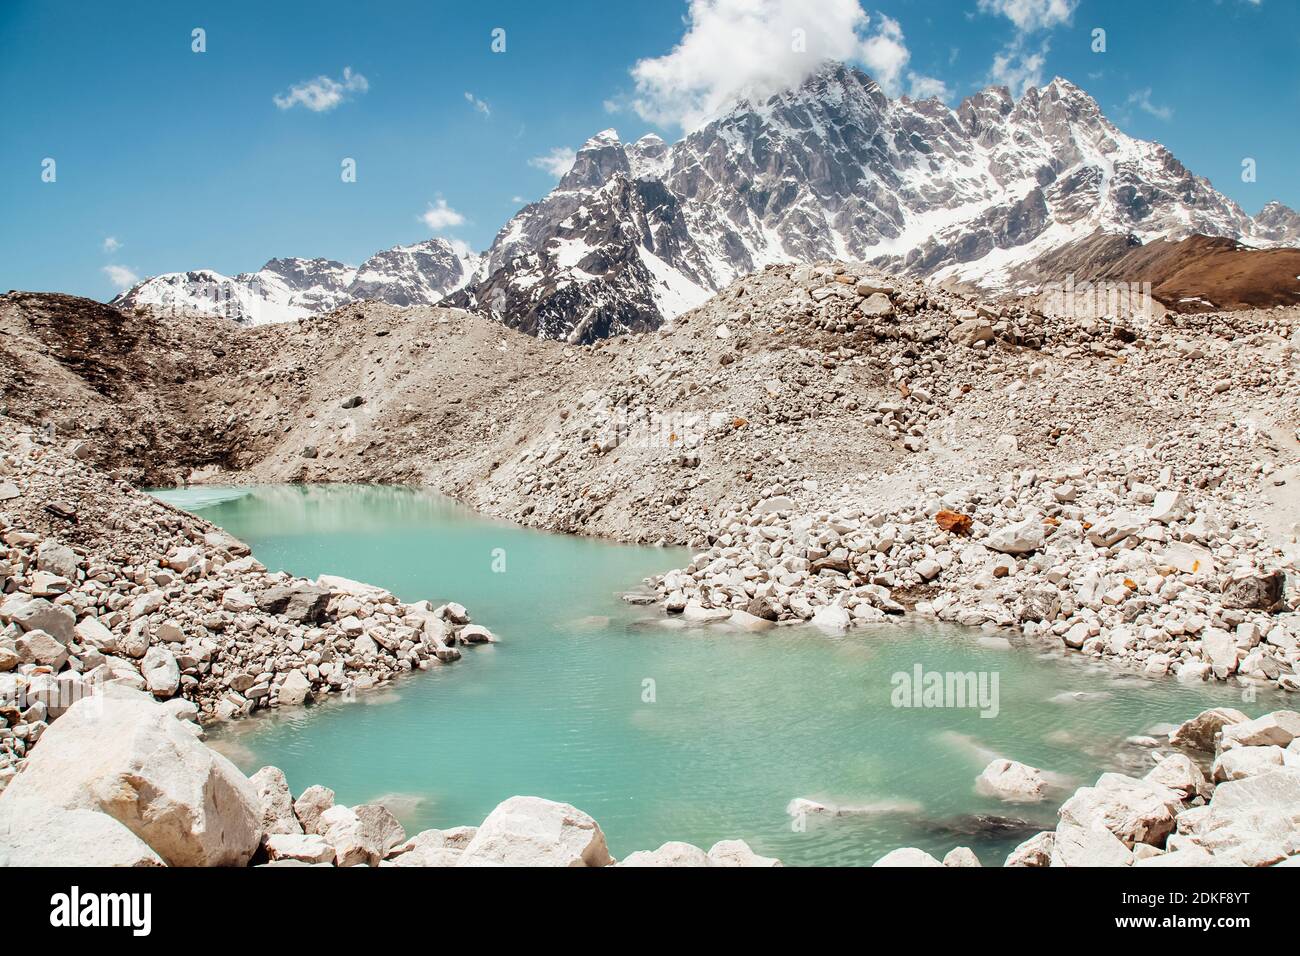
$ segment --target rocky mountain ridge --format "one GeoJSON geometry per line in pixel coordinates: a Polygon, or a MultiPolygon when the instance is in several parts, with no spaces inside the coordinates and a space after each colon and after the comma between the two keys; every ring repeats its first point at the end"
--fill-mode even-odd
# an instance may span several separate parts
{"type": "Polygon", "coordinates": [[[646,329],[697,305],[738,277],[772,263],[834,259],[864,262],[904,274],[961,282],[995,292],[1017,288],[1028,263],[1101,235],[1143,242],[1200,235],[1227,237],[1255,247],[1297,243],[1297,215],[1279,203],[1269,203],[1255,220],[1205,180],[1186,169],[1164,146],[1127,136],[1110,122],[1088,94],[1061,77],[1014,100],[1004,88],[986,89],[951,109],[937,100],[891,99],[863,72],[833,63],[799,86],[760,102],[745,102],[672,146],[651,135],[626,146],[611,129],[588,140],[552,194],[522,210],[505,226],[487,253],[483,276],[452,299],[454,304],[486,312],[515,327],[581,342],[606,334],[646,329]]]}

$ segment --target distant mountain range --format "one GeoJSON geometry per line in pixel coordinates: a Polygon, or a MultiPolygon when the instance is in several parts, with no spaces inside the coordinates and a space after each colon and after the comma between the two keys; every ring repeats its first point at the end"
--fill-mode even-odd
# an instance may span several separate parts
{"type": "Polygon", "coordinates": [[[166,311],[225,316],[249,325],[289,321],[365,299],[381,300],[398,306],[433,305],[466,284],[479,266],[479,256],[459,250],[445,239],[435,238],[412,245],[395,247],[373,254],[358,268],[328,259],[279,258],[268,261],[260,270],[231,277],[206,269],[180,273],[168,273],[148,279],[111,301],[120,308],[148,307],[166,311]]]}
{"type": "MultiPolygon", "coordinates": [[[[242,289],[259,276],[264,293],[248,297],[247,322],[273,321],[328,309],[359,298],[376,298],[402,305],[438,301],[490,313],[508,325],[542,336],[582,342],[622,332],[649,329],[705,300],[736,278],[770,263],[830,259],[865,261],[888,269],[1006,291],[1063,275],[1076,248],[1095,266],[1099,248],[1119,257],[1135,244],[1200,235],[1231,239],[1243,247],[1300,246],[1300,214],[1277,202],[1268,203],[1255,218],[1183,166],[1164,146],[1128,137],[1111,123],[1089,95],[1061,77],[1014,100],[1004,87],[981,91],[951,109],[938,100],[889,99],[864,72],[831,63],[803,83],[760,102],[742,101],[716,120],[672,145],[651,134],[627,145],[610,129],[590,139],[552,193],[516,213],[481,258],[458,254],[442,239],[379,253],[356,270],[325,260],[274,260],[259,272],[224,280],[242,289]]],[[[114,301],[125,305],[154,304],[163,289],[181,295],[186,277],[213,273],[185,273],[151,278],[114,301]]]]}

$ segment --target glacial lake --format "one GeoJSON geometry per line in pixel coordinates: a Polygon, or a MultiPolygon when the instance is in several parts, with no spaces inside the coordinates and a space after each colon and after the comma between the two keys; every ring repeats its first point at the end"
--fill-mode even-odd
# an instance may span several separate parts
{"type": "Polygon", "coordinates": [[[523,793],[571,803],[598,820],[616,857],[678,839],[707,848],[719,839],[738,838],[790,865],[868,865],[896,846],[916,845],[940,857],[955,845],[970,845],[986,865],[998,865],[1026,833],[1002,829],[1014,821],[1051,828],[1061,794],[1034,806],[1004,804],[975,793],[974,780],[994,754],[1020,760],[1058,775],[1063,786],[1090,784],[1105,769],[1145,773],[1151,752],[1125,739],[1216,705],[1235,706],[1255,716],[1279,706],[1274,694],[1243,702],[1240,689],[1144,679],[1076,656],[1057,658],[1025,645],[1002,650],[979,643],[983,632],[928,623],[890,624],[831,636],[801,625],[752,634],[718,627],[690,627],[619,599],[644,578],[690,560],[685,550],[635,547],[534,531],[484,519],[438,496],[402,487],[281,486],[166,490],[157,496],[209,519],[250,544],[266,566],[310,577],[327,572],[381,585],[405,600],[459,601],[500,638],[496,645],[464,649],[462,662],[421,672],[356,698],[258,717],[211,730],[210,741],[249,773],[268,763],[283,768],[295,793],[318,782],[333,789],[341,803],[385,802],[409,831],[479,823],[504,798],[523,793]],[[913,674],[918,664],[924,672],[974,672],[998,679],[997,714],[986,718],[974,707],[895,707],[896,673],[913,674]],[[846,816],[789,816],[787,806],[796,796],[874,811],[846,816]]]}

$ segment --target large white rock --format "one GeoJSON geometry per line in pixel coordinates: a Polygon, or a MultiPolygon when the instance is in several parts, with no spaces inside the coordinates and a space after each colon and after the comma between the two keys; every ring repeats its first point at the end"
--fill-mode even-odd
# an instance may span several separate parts
{"type": "Polygon", "coordinates": [[[1007,857],[1004,863],[1004,867],[1045,867],[1050,866],[1054,848],[1055,836],[1054,831],[1046,831],[1037,834],[1018,845],[1007,857]]]}
{"type": "Polygon", "coordinates": [[[1108,547],[1142,530],[1146,523],[1144,520],[1126,511],[1117,511],[1096,520],[1088,531],[1087,536],[1090,542],[1100,547],[1108,547]]]}
{"type": "Polygon", "coordinates": [[[652,851],[636,851],[615,865],[622,867],[709,867],[708,854],[700,848],[684,842],[669,842],[652,851]]]}
{"type": "Polygon", "coordinates": [[[309,834],[276,833],[265,836],[264,844],[268,859],[272,861],[289,860],[313,864],[332,863],[335,858],[335,849],[319,835],[309,834]]]}
{"type": "Polygon", "coordinates": [[[1214,627],[1207,627],[1201,637],[1201,650],[1203,659],[1209,663],[1215,676],[1221,680],[1225,680],[1238,669],[1238,649],[1233,635],[1227,631],[1214,627]]]}
{"type": "Polygon", "coordinates": [[[841,632],[849,628],[851,619],[848,611],[843,607],[831,604],[823,606],[817,609],[810,620],[812,624],[822,630],[833,633],[841,632]]]}
{"type": "Polygon", "coordinates": [[[1190,510],[1190,506],[1185,497],[1181,492],[1174,490],[1163,490],[1157,492],[1154,497],[1154,502],[1149,516],[1151,520],[1166,524],[1184,518],[1190,510]]]}
{"type": "Polygon", "coordinates": [[[335,861],[338,866],[370,865],[377,866],[393,848],[405,842],[406,838],[404,830],[390,811],[378,804],[368,804],[352,808],[336,805],[323,812],[317,824],[317,831],[335,850],[335,861]]]}
{"type": "Polygon", "coordinates": [[[154,867],[166,864],[147,844],[121,823],[104,813],[87,809],[69,809],[38,799],[0,799],[0,867],[154,867]]]}
{"type": "Polygon", "coordinates": [[[1180,572],[1193,575],[1216,575],[1217,569],[1212,552],[1198,545],[1186,543],[1174,543],[1167,549],[1164,559],[1167,564],[1180,572]]]}
{"type": "Polygon", "coordinates": [[[458,861],[458,866],[526,866],[601,867],[612,862],[603,832],[591,817],[573,806],[532,796],[515,796],[500,803],[486,819],[458,861]]]}
{"type": "Polygon", "coordinates": [[[62,605],[55,605],[43,598],[34,598],[21,592],[16,592],[5,598],[0,604],[0,623],[17,625],[22,631],[41,630],[52,636],[65,646],[74,640],[76,619],[72,611],[62,605]]]}
{"type": "Polygon", "coordinates": [[[1198,795],[1208,796],[1211,788],[1201,768],[1185,754],[1173,753],[1162,757],[1154,768],[1145,775],[1144,779],[1180,793],[1184,799],[1190,799],[1198,795]]]}
{"type": "Polygon", "coordinates": [[[959,847],[954,848],[946,854],[942,861],[943,866],[951,868],[977,868],[982,866],[976,854],[968,847],[959,847]]]}
{"type": "Polygon", "coordinates": [[[1249,721],[1248,716],[1242,712],[1231,708],[1214,708],[1202,712],[1179,726],[1171,735],[1169,742],[1173,745],[1211,753],[1216,750],[1219,734],[1225,726],[1249,721]]]}
{"type": "Polygon", "coordinates": [[[141,672],[144,678],[146,687],[156,698],[165,699],[174,696],[179,687],[181,673],[175,657],[165,648],[155,645],[145,653],[141,666],[141,672]]]}
{"type": "Polygon", "coordinates": [[[1233,724],[1224,728],[1221,737],[1221,748],[1226,749],[1234,747],[1274,746],[1285,747],[1300,735],[1300,713],[1287,710],[1279,710],[1256,719],[1233,724]]]}
{"type": "Polygon", "coordinates": [[[335,805],[335,794],[333,790],[319,785],[313,785],[305,790],[293,804],[293,811],[302,826],[303,832],[308,834],[317,833],[320,819],[324,812],[335,805]]]}
{"type": "Polygon", "coordinates": [[[301,670],[293,670],[288,673],[281,685],[278,698],[281,706],[296,706],[304,703],[311,691],[311,686],[310,682],[301,670]]]}
{"type": "Polygon", "coordinates": [[[758,514],[769,514],[784,511],[789,511],[793,510],[795,506],[793,500],[787,496],[777,495],[760,501],[754,508],[754,512],[758,514]]]}
{"type": "Polygon", "coordinates": [[[1214,762],[1212,769],[1212,778],[1217,782],[1236,780],[1270,771],[1284,765],[1284,749],[1278,746],[1247,746],[1232,748],[1221,753],[1214,762]]]}
{"type": "Polygon", "coordinates": [[[1029,765],[998,757],[990,762],[976,780],[976,791],[982,794],[995,797],[1006,802],[1025,803],[1038,802],[1045,798],[1046,781],[1041,771],[1029,765]]]}
{"type": "Polygon", "coordinates": [[[1179,867],[1207,867],[1216,865],[1214,857],[1206,850],[1194,844],[1169,852],[1139,859],[1135,858],[1132,865],[1138,867],[1172,868],[1179,867]]]}
{"type": "Polygon", "coordinates": [[[873,867],[893,868],[904,867],[908,868],[927,867],[942,867],[943,863],[925,851],[913,847],[897,848],[873,863],[873,867]]]}
{"type": "Polygon", "coordinates": [[[1087,826],[1079,826],[1062,819],[1057,828],[1053,842],[1051,867],[1106,867],[1131,865],[1133,858],[1132,851],[1106,827],[1098,823],[1087,826]]]}
{"type": "Polygon", "coordinates": [[[0,801],[34,799],[70,809],[98,810],[120,821],[171,866],[244,866],[258,847],[262,833],[260,805],[254,787],[231,762],[199,741],[184,723],[149,698],[126,688],[106,684],[99,694],[79,700],[44,732],[40,745],[33,750],[24,772],[18,775],[0,797],[0,801]]]}
{"type": "Polygon", "coordinates": [[[731,611],[725,608],[718,608],[704,607],[699,601],[691,600],[686,605],[682,613],[683,619],[696,623],[710,623],[724,621],[731,617],[731,611]]]}
{"type": "Polygon", "coordinates": [[[394,848],[382,865],[402,867],[453,867],[478,831],[476,827],[457,827],[444,830],[430,830],[422,831],[404,843],[394,848]]]}
{"type": "Polygon", "coordinates": [[[714,844],[708,852],[709,867],[778,867],[782,865],[778,859],[761,856],[754,852],[744,840],[724,840],[714,844]]]}
{"type": "Polygon", "coordinates": [[[1297,850],[1297,831],[1300,827],[1300,768],[1282,768],[1221,783],[1216,788],[1209,805],[1186,810],[1178,818],[1178,839],[1199,845],[1215,855],[1220,863],[1244,863],[1248,865],[1263,865],[1274,862],[1297,850]]]}
{"type": "MultiPolygon", "coordinates": [[[[1105,773],[1098,780],[1096,786],[1080,788],[1059,810],[1060,823],[1088,830],[1100,824],[1128,846],[1140,842],[1160,846],[1174,828],[1176,816],[1182,806],[1182,794],[1153,782],[1138,779],[1115,773],[1105,773]]],[[[1058,825],[1058,846],[1061,831],[1058,825]]]]}
{"type": "Polygon", "coordinates": [[[1015,524],[995,529],[984,539],[984,545],[989,548],[1007,554],[1026,554],[1041,549],[1045,542],[1045,533],[1040,519],[1032,517],[1015,524]]]}
{"type": "Polygon", "coordinates": [[[264,834],[303,834],[303,828],[294,811],[293,799],[284,773],[277,767],[267,766],[260,769],[249,778],[257,793],[261,810],[261,820],[264,834]]]}

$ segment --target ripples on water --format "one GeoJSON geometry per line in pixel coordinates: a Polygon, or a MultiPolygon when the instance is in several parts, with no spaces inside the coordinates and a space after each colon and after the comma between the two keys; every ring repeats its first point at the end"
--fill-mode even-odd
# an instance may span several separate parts
{"type": "Polygon", "coordinates": [[[616,856],[679,839],[705,846],[735,836],[791,864],[868,864],[898,845],[917,845],[940,856],[955,845],[972,846],[987,866],[995,864],[1030,831],[1054,826],[1056,800],[1025,808],[977,796],[972,783],[992,753],[1024,761],[1057,775],[1063,787],[1091,782],[1102,770],[1146,771],[1151,753],[1124,739],[1217,703],[1259,714],[1277,705],[1270,695],[1246,704],[1230,689],[1151,681],[1075,657],[1060,659],[1023,647],[1003,651],[979,645],[977,632],[932,624],[879,626],[832,637],[807,628],[778,628],[756,635],[721,628],[693,629],[617,599],[643,577],[689,561],[686,551],[632,547],[536,532],[480,518],[439,497],[406,488],[291,486],[250,489],[187,489],[162,496],[198,512],[248,542],[267,566],[313,577],[323,571],[383,585],[405,599],[458,600],[502,638],[498,645],[468,649],[462,663],[422,673],[374,693],[243,722],[214,733],[212,740],[248,772],[268,762],[284,769],[295,792],[317,782],[332,787],[342,802],[384,801],[410,830],[478,823],[508,795],[533,794],[572,803],[598,819],[616,856]],[[920,663],[925,671],[985,671],[999,675],[999,714],[987,720],[971,709],[893,707],[891,677],[920,663]],[[809,815],[801,829],[785,810],[795,796],[871,812],[829,818],[809,815]]]}

